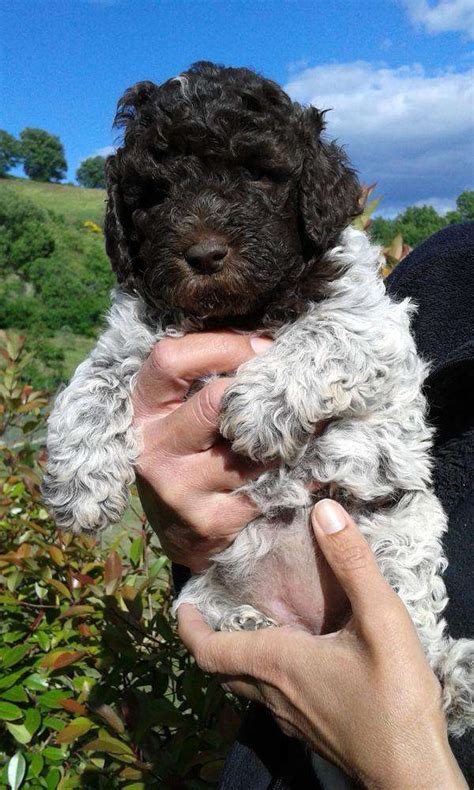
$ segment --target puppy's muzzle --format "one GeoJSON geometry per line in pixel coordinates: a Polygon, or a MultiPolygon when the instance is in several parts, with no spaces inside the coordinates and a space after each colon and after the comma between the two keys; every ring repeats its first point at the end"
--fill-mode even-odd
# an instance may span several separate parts
{"type": "Polygon", "coordinates": [[[218,272],[223,268],[229,249],[227,243],[223,240],[215,236],[210,236],[205,239],[192,245],[185,251],[184,256],[188,264],[197,272],[201,274],[212,274],[218,272]]]}

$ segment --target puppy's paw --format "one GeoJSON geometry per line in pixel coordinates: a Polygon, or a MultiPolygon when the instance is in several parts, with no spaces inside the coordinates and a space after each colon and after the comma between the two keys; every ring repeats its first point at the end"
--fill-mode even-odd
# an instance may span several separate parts
{"type": "Polygon", "coordinates": [[[129,493],[128,486],[131,481],[125,482],[109,478],[105,474],[99,479],[93,479],[90,474],[85,481],[78,475],[69,479],[58,480],[55,476],[47,474],[43,480],[42,489],[43,498],[48,509],[59,528],[76,533],[85,532],[93,533],[107,526],[120,520],[128,504],[129,493]]]}
{"type": "Polygon", "coordinates": [[[261,613],[252,606],[248,605],[242,605],[227,613],[221,620],[218,626],[218,630],[231,632],[234,631],[254,631],[269,627],[274,627],[278,625],[274,620],[261,613]]]}
{"type": "Polygon", "coordinates": [[[267,360],[257,358],[249,363],[238,373],[235,381],[225,393],[222,403],[221,434],[231,442],[234,451],[257,461],[267,461],[273,459],[279,459],[292,465],[301,457],[311,434],[311,426],[303,426],[296,414],[289,404],[285,395],[286,388],[279,371],[274,370],[267,360]]]}

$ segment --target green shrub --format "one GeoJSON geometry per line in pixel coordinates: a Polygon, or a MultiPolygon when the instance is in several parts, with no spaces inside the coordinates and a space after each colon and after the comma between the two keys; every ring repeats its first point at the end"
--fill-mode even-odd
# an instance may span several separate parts
{"type": "MultiPolygon", "coordinates": [[[[63,217],[52,212],[39,208],[15,192],[0,189],[0,266],[3,276],[0,282],[0,328],[27,331],[30,338],[34,338],[35,359],[27,369],[34,387],[56,387],[63,379],[63,358],[57,352],[54,360],[53,348],[46,339],[65,330],[78,335],[94,337],[109,305],[109,296],[114,280],[104,249],[101,228],[93,232],[82,223],[66,223],[63,217]]],[[[33,346],[31,339],[28,344],[31,350],[33,346]]]]}
{"type": "Polygon", "coordinates": [[[139,788],[205,788],[214,785],[228,745],[234,735],[239,719],[216,680],[206,678],[183,648],[169,619],[171,595],[169,564],[138,512],[131,527],[118,526],[101,539],[57,532],[41,502],[39,484],[44,456],[41,446],[48,400],[20,381],[30,360],[24,349],[24,338],[1,335],[0,393],[0,601],[2,605],[0,664],[0,789],[6,790],[9,774],[17,777],[14,788],[53,790],[139,788]]]}
{"type": "Polygon", "coordinates": [[[21,270],[24,266],[38,257],[48,257],[53,253],[55,245],[51,225],[50,215],[27,200],[8,190],[0,190],[0,269],[5,272],[21,270]]]}

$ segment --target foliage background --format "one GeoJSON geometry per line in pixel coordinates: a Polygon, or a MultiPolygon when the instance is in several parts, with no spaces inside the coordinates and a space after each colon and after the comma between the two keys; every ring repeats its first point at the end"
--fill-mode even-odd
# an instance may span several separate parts
{"type": "Polygon", "coordinates": [[[92,537],[58,533],[41,503],[39,486],[44,455],[35,444],[43,429],[48,401],[45,394],[22,382],[31,360],[21,336],[0,334],[0,603],[2,607],[0,668],[0,788],[66,790],[75,788],[140,790],[145,787],[204,788],[214,785],[238,723],[236,702],[231,705],[216,680],[206,679],[181,645],[169,620],[171,589],[169,564],[139,511],[133,513],[133,522],[110,530],[99,541],[92,537]]]}

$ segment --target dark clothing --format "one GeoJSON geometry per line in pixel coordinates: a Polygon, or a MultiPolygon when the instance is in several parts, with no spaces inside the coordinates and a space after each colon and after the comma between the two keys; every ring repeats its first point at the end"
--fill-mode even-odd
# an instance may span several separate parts
{"type": "MultiPolygon", "coordinates": [[[[446,615],[452,637],[474,637],[474,597],[472,563],[474,508],[474,486],[472,476],[474,461],[474,427],[473,420],[474,398],[474,223],[449,227],[434,235],[410,254],[387,280],[387,289],[396,300],[410,296],[419,308],[413,322],[413,329],[419,353],[433,364],[426,385],[426,392],[430,406],[430,417],[437,430],[433,455],[435,463],[434,480],[436,491],[449,517],[449,530],[444,542],[449,564],[445,577],[450,600],[446,615]]],[[[230,752],[221,781],[221,790],[302,790],[321,787],[325,790],[339,790],[338,779],[319,782],[312,768],[310,753],[305,746],[283,735],[268,712],[259,706],[252,705],[243,723],[237,740],[230,752]]],[[[468,781],[474,782],[474,745],[472,732],[451,743],[455,755],[468,781]]]]}

